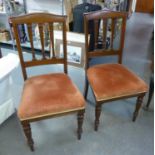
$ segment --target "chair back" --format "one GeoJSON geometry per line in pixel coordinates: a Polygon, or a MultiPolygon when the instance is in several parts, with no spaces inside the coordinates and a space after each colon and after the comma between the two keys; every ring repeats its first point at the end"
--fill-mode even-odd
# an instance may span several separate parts
{"type": "Polygon", "coordinates": [[[84,15],[84,22],[85,36],[85,40],[86,60],[86,68],[90,67],[89,66],[89,59],[95,57],[113,55],[117,55],[118,57],[118,63],[121,63],[122,61],[122,55],[124,44],[125,33],[126,25],[126,20],[127,14],[122,12],[118,12],[106,10],[100,10],[98,11],[86,13],[84,15]]]}
{"type": "Polygon", "coordinates": [[[57,64],[63,64],[64,66],[64,72],[67,73],[67,58],[66,39],[66,16],[57,15],[46,13],[31,13],[33,14],[29,14],[15,17],[11,17],[10,20],[12,24],[14,35],[16,41],[17,49],[19,54],[24,80],[28,79],[27,78],[27,75],[26,68],[40,65],[57,64]],[[30,60],[25,60],[23,55],[24,53],[22,49],[20,38],[19,27],[19,26],[24,25],[27,31],[28,38],[29,38],[31,54],[32,54],[32,59],[30,60]],[[56,24],[60,24],[62,28],[62,43],[63,47],[62,49],[63,53],[63,57],[57,57],[56,54],[55,48],[54,29],[54,25],[56,24]],[[38,28],[38,35],[40,39],[39,43],[41,48],[41,58],[39,59],[37,58],[35,45],[34,42],[34,26],[38,28]],[[49,48],[48,55],[49,55],[49,50],[52,56],[51,56],[47,56],[47,52],[45,52],[45,40],[46,42],[45,38],[45,29],[47,30],[49,39],[49,48]]]}

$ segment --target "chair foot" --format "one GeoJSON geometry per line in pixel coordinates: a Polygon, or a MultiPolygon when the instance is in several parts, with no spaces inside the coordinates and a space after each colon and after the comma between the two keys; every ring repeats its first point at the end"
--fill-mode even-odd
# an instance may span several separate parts
{"type": "Polygon", "coordinates": [[[143,94],[137,97],[137,101],[135,110],[133,114],[133,118],[132,121],[135,122],[137,117],[142,104],[143,98],[145,95],[146,94],[143,94]]]}
{"type": "Polygon", "coordinates": [[[94,130],[97,131],[98,131],[99,121],[99,120],[101,113],[101,104],[97,104],[99,105],[96,105],[95,114],[95,123],[94,130]]]}
{"type": "Polygon", "coordinates": [[[32,152],[33,150],[34,152],[34,143],[32,137],[31,128],[29,123],[22,123],[22,124],[26,138],[27,138],[27,142],[32,152]]]}
{"type": "Polygon", "coordinates": [[[94,129],[96,131],[98,131],[98,125],[96,123],[94,129]]]}
{"type": "Polygon", "coordinates": [[[78,123],[77,136],[79,141],[81,139],[81,135],[83,131],[82,132],[82,127],[84,116],[84,112],[86,111],[83,110],[79,111],[77,117],[78,123]]]}
{"type": "Polygon", "coordinates": [[[145,107],[144,105],[143,110],[148,111],[149,109],[146,105],[145,107]]]}

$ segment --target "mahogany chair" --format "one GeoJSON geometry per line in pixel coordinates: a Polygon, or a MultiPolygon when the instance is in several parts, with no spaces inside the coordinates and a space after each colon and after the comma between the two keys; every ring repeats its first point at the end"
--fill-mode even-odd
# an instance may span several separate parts
{"type": "Polygon", "coordinates": [[[84,95],[86,100],[87,96],[89,83],[95,98],[96,103],[95,114],[95,131],[98,130],[100,114],[101,114],[101,107],[104,103],[116,100],[123,99],[131,97],[137,97],[137,102],[135,110],[133,116],[133,121],[135,121],[142,103],[143,98],[148,89],[148,88],[144,81],[131,71],[121,64],[122,62],[122,57],[124,44],[126,24],[126,17],[127,17],[126,13],[110,11],[106,10],[102,10],[100,11],[92,12],[84,14],[85,41],[86,57],[86,62],[85,69],[86,77],[85,88],[84,95]],[[118,56],[118,63],[107,63],[94,65],[90,65],[90,59],[92,62],[93,58],[101,57],[103,56],[118,56]],[[93,44],[94,49],[90,50],[89,40],[91,34],[94,34],[94,46],[93,44]],[[93,32],[89,30],[89,24],[92,24],[93,21],[93,32]],[[108,38],[107,38],[110,33],[110,45],[108,42],[108,38]]]}
{"type": "Polygon", "coordinates": [[[20,105],[18,109],[18,116],[20,120],[24,130],[24,132],[31,150],[34,151],[34,143],[32,137],[30,125],[31,122],[38,121],[49,118],[53,117],[66,115],[72,113],[77,113],[78,125],[77,133],[78,135],[78,139],[81,139],[82,127],[83,120],[85,108],[85,101],[83,96],[71,80],[67,74],[67,63],[66,30],[66,16],[61,16],[52,14],[44,13],[32,13],[34,14],[29,14],[16,17],[11,17],[10,19],[12,23],[13,28],[15,37],[23,75],[25,82],[21,99],[20,105]],[[30,77],[28,78],[26,70],[27,68],[42,65],[49,65],[52,64],[59,64],[63,65],[64,73],[52,73],[30,77]],[[25,24],[27,26],[31,48],[32,58],[31,60],[25,60],[21,45],[20,38],[18,31],[18,25],[25,24]],[[57,57],[55,53],[54,42],[54,23],[60,23],[62,26],[62,37],[63,53],[63,57],[57,57]],[[33,32],[32,30],[33,24],[38,25],[40,35],[41,49],[41,58],[37,57],[34,47],[33,32]],[[45,24],[48,28],[50,39],[50,50],[52,53],[52,57],[47,56],[45,52],[44,41],[44,33],[43,31],[45,24]]]}

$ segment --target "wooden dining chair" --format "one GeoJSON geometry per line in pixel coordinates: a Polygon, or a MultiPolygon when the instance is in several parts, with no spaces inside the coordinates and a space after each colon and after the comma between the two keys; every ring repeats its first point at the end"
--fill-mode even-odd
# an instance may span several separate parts
{"type": "Polygon", "coordinates": [[[141,79],[134,73],[121,64],[122,62],[122,57],[124,44],[126,24],[126,17],[127,17],[126,13],[110,11],[108,10],[102,10],[100,11],[92,12],[84,14],[85,41],[86,59],[85,69],[86,77],[85,88],[84,92],[85,100],[87,97],[88,87],[90,83],[90,85],[95,98],[96,103],[95,114],[95,131],[98,130],[100,114],[101,114],[101,107],[104,103],[121,99],[132,97],[137,97],[137,102],[135,110],[133,116],[133,121],[135,121],[142,103],[143,98],[148,89],[148,87],[142,79],[141,79]],[[97,63],[98,57],[102,57],[104,56],[118,56],[118,63],[104,63],[100,64],[90,65],[90,59],[92,63],[94,57],[97,63]],[[94,36],[94,48],[90,51],[90,40],[92,33],[94,36]],[[89,30],[89,24],[93,22],[93,32],[89,30]],[[110,44],[109,42],[110,39],[110,44]]]}
{"type": "Polygon", "coordinates": [[[30,125],[31,122],[38,121],[49,118],[53,117],[66,115],[72,113],[77,113],[78,125],[77,133],[78,135],[78,139],[82,138],[81,137],[83,120],[85,108],[85,101],[83,96],[71,80],[67,74],[67,51],[66,42],[67,44],[66,37],[66,16],[63,16],[45,13],[32,13],[34,14],[29,14],[16,17],[11,17],[10,19],[12,23],[14,33],[18,52],[22,69],[23,76],[25,81],[22,95],[20,104],[18,110],[18,116],[20,120],[24,130],[24,132],[31,150],[34,151],[34,143],[32,137],[30,125]],[[42,65],[49,65],[51,64],[62,64],[64,71],[64,73],[52,73],[41,75],[33,76],[28,78],[26,70],[27,68],[42,65]],[[21,46],[20,37],[18,31],[18,25],[26,24],[31,47],[32,59],[28,60],[24,57],[24,53],[21,46]],[[62,26],[62,33],[63,57],[56,56],[54,34],[54,23],[60,23],[62,26]],[[41,58],[39,58],[34,47],[33,31],[32,30],[33,24],[38,25],[40,35],[41,49],[41,58]],[[44,26],[46,26],[49,32],[50,44],[50,50],[52,54],[52,57],[47,56],[45,52],[44,39],[44,26]]]}

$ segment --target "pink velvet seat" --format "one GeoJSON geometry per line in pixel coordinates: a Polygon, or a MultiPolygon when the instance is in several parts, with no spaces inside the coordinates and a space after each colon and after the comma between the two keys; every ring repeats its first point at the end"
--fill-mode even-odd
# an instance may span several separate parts
{"type": "Polygon", "coordinates": [[[92,67],[91,67],[87,70],[87,74],[89,82],[92,88],[97,101],[104,101],[121,97],[128,96],[140,93],[143,93],[147,91],[148,89],[148,87],[142,79],[141,79],[135,74],[126,68],[122,65],[118,64],[102,64],[100,65],[96,65],[92,67]]]}
{"type": "Polygon", "coordinates": [[[55,114],[59,114],[67,112],[69,112],[85,108],[85,103],[84,99],[82,95],[78,90],[77,88],[66,74],[60,73],[56,73],[54,74],[50,74],[32,77],[25,81],[25,83],[22,96],[21,103],[18,110],[18,115],[21,121],[22,120],[29,120],[42,117],[45,116],[51,116],[55,114]]]}

